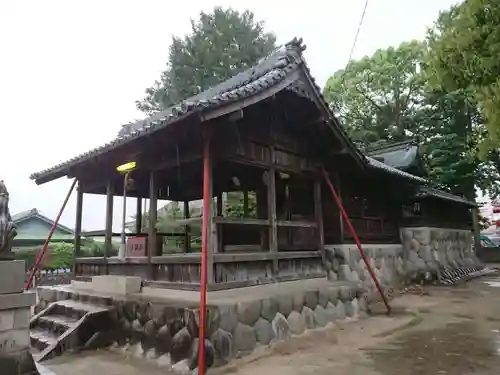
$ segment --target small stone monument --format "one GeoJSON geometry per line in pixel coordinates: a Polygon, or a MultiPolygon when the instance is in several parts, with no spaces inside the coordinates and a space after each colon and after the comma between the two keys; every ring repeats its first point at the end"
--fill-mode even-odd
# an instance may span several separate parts
{"type": "Polygon", "coordinates": [[[9,195],[4,182],[0,180],[0,374],[11,375],[27,375],[38,374],[34,361],[30,352],[30,343],[29,326],[31,315],[31,307],[36,301],[35,293],[29,292],[24,292],[24,284],[26,277],[25,265],[24,261],[15,260],[12,251],[12,244],[17,232],[9,211],[9,195]]]}

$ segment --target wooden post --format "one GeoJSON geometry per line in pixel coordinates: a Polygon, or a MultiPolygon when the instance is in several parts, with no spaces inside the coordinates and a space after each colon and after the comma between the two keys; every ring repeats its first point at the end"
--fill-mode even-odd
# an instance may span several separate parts
{"type": "Polygon", "coordinates": [[[143,219],[142,214],[142,199],[141,197],[137,197],[136,204],[136,216],[135,229],[136,235],[138,235],[142,233],[142,227],[143,229],[142,221],[143,219]]]}
{"type": "MultiPolygon", "coordinates": [[[[104,258],[107,265],[107,259],[112,249],[112,234],[113,212],[113,186],[111,182],[108,182],[106,189],[106,207],[105,230],[104,253],[104,258]]],[[[108,274],[108,268],[106,264],[106,274],[108,274]]]]}
{"type": "Polygon", "coordinates": [[[243,213],[244,217],[248,217],[249,215],[249,205],[248,194],[248,190],[245,188],[243,191],[243,213]]]}
{"type": "Polygon", "coordinates": [[[320,251],[322,258],[324,268],[326,264],[326,260],[324,244],[324,234],[323,215],[322,208],[321,185],[321,176],[315,176],[314,183],[314,207],[315,215],[317,226],[318,249],[320,251]]]}
{"type": "Polygon", "coordinates": [[[479,212],[477,207],[473,207],[471,210],[472,217],[473,231],[474,250],[476,255],[480,252],[481,248],[480,234],[479,219],[479,212]]]}
{"type": "Polygon", "coordinates": [[[276,182],[275,157],[274,148],[272,145],[270,148],[270,153],[271,165],[268,171],[267,186],[268,219],[270,224],[269,233],[269,251],[275,254],[275,257],[273,259],[273,273],[275,277],[278,276],[279,271],[277,253],[278,253],[277,224],[276,201],[276,182]]]}
{"type": "MultiPolygon", "coordinates": [[[[189,235],[190,227],[187,223],[184,227],[184,252],[186,253],[190,252],[190,239],[189,235]]],[[[190,215],[189,201],[184,201],[183,204],[183,210],[184,218],[187,219],[191,216],[190,215]]]]}
{"type": "MultiPolygon", "coordinates": [[[[344,227],[344,223],[341,212],[340,207],[338,210],[339,225],[340,237],[340,244],[344,244],[344,232],[345,234],[344,227]]],[[[338,171],[335,174],[335,181],[337,186],[337,190],[339,197],[339,198],[342,202],[342,190],[340,178],[338,171]]]]}
{"type": "Polygon", "coordinates": [[[148,240],[148,250],[147,248],[148,263],[150,272],[149,276],[154,280],[153,264],[152,266],[151,259],[156,252],[157,247],[156,243],[157,239],[156,234],[157,208],[157,202],[158,190],[156,186],[156,180],[154,171],[150,171],[149,191],[150,205],[149,211],[148,240]]]}
{"type": "MultiPolygon", "coordinates": [[[[211,132],[211,128],[204,133],[204,143],[205,141],[204,150],[204,178],[207,178],[208,188],[207,192],[208,196],[206,200],[204,196],[204,206],[208,203],[208,207],[203,212],[208,212],[207,221],[208,228],[207,239],[207,261],[206,265],[207,269],[207,286],[210,287],[214,282],[214,252],[216,252],[218,248],[217,233],[217,227],[214,221],[213,192],[213,165],[211,132]]],[[[219,203],[217,203],[217,211],[219,208],[219,203]]],[[[217,202],[219,202],[219,195],[217,198],[217,202]]],[[[220,199],[221,205],[222,209],[222,199],[220,199]]]]}
{"type": "Polygon", "coordinates": [[[73,276],[76,276],[76,258],[80,255],[81,245],[82,218],[83,214],[83,188],[80,182],[78,182],[77,190],[76,211],[75,233],[74,242],[74,248],[73,271],[73,276]]]}
{"type": "Polygon", "coordinates": [[[223,216],[223,193],[221,192],[217,194],[216,201],[216,216],[221,217],[223,216]]]}

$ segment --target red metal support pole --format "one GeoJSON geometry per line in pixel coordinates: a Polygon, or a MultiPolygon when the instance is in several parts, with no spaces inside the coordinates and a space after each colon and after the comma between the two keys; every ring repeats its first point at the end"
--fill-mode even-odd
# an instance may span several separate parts
{"type": "Polygon", "coordinates": [[[201,265],[200,296],[199,323],[199,335],[198,358],[198,374],[202,375],[206,372],[205,363],[205,334],[206,312],[207,286],[207,269],[209,245],[208,242],[209,227],[210,211],[212,197],[210,193],[212,183],[211,179],[210,146],[210,140],[208,130],[204,135],[203,172],[203,205],[202,228],[202,242],[201,265]]]}
{"type": "Polygon", "coordinates": [[[40,264],[44,257],[51,239],[56,229],[61,216],[68,202],[72,192],[78,180],[74,179],[72,184],[63,203],[57,216],[53,224],[46,240],[41,250],[38,254],[34,265],[31,270],[25,285],[25,290],[29,289],[32,283],[35,274],[40,264]]]}
{"type": "Polygon", "coordinates": [[[358,237],[352,224],[342,204],[341,200],[336,191],[331,181],[327,172],[323,168],[323,174],[327,184],[331,191],[333,197],[337,205],[348,228],[351,233],[360,253],[365,264],[366,265],[371,277],[375,284],[378,291],[382,298],[387,310],[387,314],[391,314],[391,308],[385,295],[376,276],[362,247],[358,237]]]}

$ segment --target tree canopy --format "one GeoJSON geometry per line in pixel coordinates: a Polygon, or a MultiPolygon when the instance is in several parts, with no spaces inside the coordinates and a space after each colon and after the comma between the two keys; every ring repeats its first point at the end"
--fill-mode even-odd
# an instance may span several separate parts
{"type": "Polygon", "coordinates": [[[429,44],[431,51],[429,55],[429,65],[433,78],[433,84],[450,92],[462,91],[473,105],[477,104],[486,119],[489,137],[482,139],[483,157],[489,151],[498,147],[500,140],[500,60],[500,2],[493,0],[467,0],[460,4],[453,6],[447,11],[440,14],[433,28],[429,33],[429,44]]]}
{"type": "Polygon", "coordinates": [[[148,114],[167,108],[189,97],[197,94],[231,77],[237,73],[252,66],[261,58],[267,55],[275,49],[276,36],[272,33],[265,32],[263,22],[256,20],[252,12],[246,11],[241,13],[230,8],[226,9],[217,6],[211,13],[201,12],[198,21],[191,20],[191,33],[183,38],[174,36],[169,49],[169,55],[166,69],[162,72],[160,77],[146,92],[144,99],[136,102],[137,108],[148,114]]]}
{"type": "Polygon", "coordinates": [[[425,41],[404,42],[400,46],[377,50],[373,55],[349,63],[345,69],[337,71],[327,82],[323,93],[332,108],[340,118],[350,136],[362,147],[413,139],[417,139],[422,146],[423,156],[431,178],[437,185],[452,192],[474,199],[475,195],[475,186],[479,186],[484,190],[492,190],[492,176],[499,174],[478,156],[478,145],[485,139],[485,125],[477,106],[470,103],[463,91],[450,91],[432,85],[433,73],[429,66],[429,59],[433,51],[425,41]]]}
{"type": "Polygon", "coordinates": [[[416,130],[414,118],[423,98],[423,84],[420,73],[421,65],[425,49],[424,43],[412,41],[402,44],[396,48],[392,47],[376,51],[374,55],[365,57],[359,60],[349,62],[346,68],[338,71],[327,81],[324,91],[325,98],[330,104],[332,108],[346,126],[349,134],[353,140],[364,145],[371,144],[381,141],[401,141],[413,136],[416,130]]]}

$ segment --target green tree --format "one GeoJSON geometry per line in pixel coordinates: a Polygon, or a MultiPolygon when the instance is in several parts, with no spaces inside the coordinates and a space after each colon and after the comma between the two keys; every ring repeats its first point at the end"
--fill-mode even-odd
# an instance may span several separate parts
{"type": "Polygon", "coordinates": [[[325,97],[330,103],[333,109],[341,116],[347,131],[353,139],[363,146],[404,140],[408,138],[416,138],[420,140],[431,179],[441,187],[455,193],[475,199],[475,187],[480,181],[481,187],[488,188],[491,181],[486,178],[484,164],[479,159],[477,153],[477,145],[484,136],[484,125],[476,107],[471,105],[462,93],[437,89],[429,84],[431,73],[428,67],[428,48],[425,42],[412,41],[403,43],[398,47],[378,50],[374,55],[350,62],[345,70],[338,71],[329,79],[325,88],[325,97]]]}
{"type": "Polygon", "coordinates": [[[253,13],[249,11],[241,13],[230,8],[226,9],[217,6],[211,13],[201,12],[198,21],[191,20],[191,33],[183,38],[173,37],[169,52],[169,56],[166,70],[162,72],[160,79],[155,82],[152,87],[148,88],[144,99],[136,102],[138,109],[148,114],[164,109],[176,104],[189,97],[197,94],[231,77],[237,73],[254,65],[258,60],[271,52],[275,47],[276,38],[274,34],[265,32],[263,22],[255,20],[253,13]]]}
{"type": "Polygon", "coordinates": [[[430,50],[429,57],[429,67],[433,74],[433,84],[450,92],[460,91],[466,94],[472,105],[477,104],[485,117],[489,136],[482,140],[482,157],[487,159],[489,151],[498,147],[500,140],[500,61],[500,3],[496,0],[466,0],[460,4],[453,6],[447,11],[440,14],[434,26],[430,31],[428,38],[430,50]]]}
{"type": "Polygon", "coordinates": [[[414,136],[417,131],[414,119],[423,100],[424,83],[420,72],[425,50],[425,43],[416,41],[402,43],[398,48],[391,47],[376,51],[374,55],[365,57],[359,60],[350,62],[345,69],[337,71],[327,82],[324,91],[325,97],[334,111],[341,119],[352,139],[356,142],[365,145],[383,141],[401,141],[414,136]]]}

